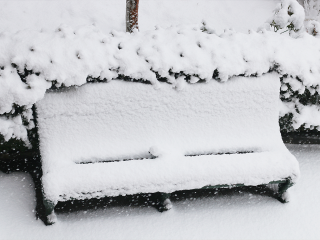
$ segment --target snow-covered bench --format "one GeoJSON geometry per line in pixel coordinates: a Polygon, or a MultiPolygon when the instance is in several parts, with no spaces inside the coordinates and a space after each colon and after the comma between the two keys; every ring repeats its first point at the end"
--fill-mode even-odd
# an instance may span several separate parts
{"type": "Polygon", "coordinates": [[[150,84],[117,80],[106,83],[92,83],[76,88],[60,91],[53,91],[46,94],[45,98],[36,104],[38,128],[43,174],[42,181],[47,220],[47,224],[53,224],[56,218],[54,208],[57,202],[75,199],[84,199],[143,193],[157,193],[161,202],[158,209],[165,210],[171,207],[169,197],[170,193],[179,190],[245,185],[254,186],[271,183],[279,183],[278,198],[285,202],[285,192],[296,180],[299,174],[298,162],[283,144],[279,130],[278,117],[279,90],[280,86],[279,77],[275,74],[267,74],[259,78],[235,77],[223,83],[212,80],[207,83],[190,84],[181,82],[178,89],[167,83],[161,83],[158,89],[150,84]]]}

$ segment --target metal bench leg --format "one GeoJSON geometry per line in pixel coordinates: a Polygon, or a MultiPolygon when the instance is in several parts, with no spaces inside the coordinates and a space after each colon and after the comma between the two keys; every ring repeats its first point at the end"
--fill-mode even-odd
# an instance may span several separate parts
{"type": "Polygon", "coordinates": [[[43,200],[45,215],[45,225],[50,225],[54,224],[57,220],[56,214],[55,214],[54,210],[55,204],[51,201],[44,198],[43,200]]]}
{"type": "Polygon", "coordinates": [[[287,191],[292,185],[293,187],[293,184],[291,180],[292,179],[288,179],[283,183],[279,183],[278,188],[278,200],[283,203],[285,203],[289,202],[289,196],[287,191]]]}
{"type": "Polygon", "coordinates": [[[156,206],[159,212],[161,212],[169,210],[172,208],[172,204],[169,198],[170,198],[171,193],[164,193],[160,192],[155,194],[156,200],[156,206]]]}

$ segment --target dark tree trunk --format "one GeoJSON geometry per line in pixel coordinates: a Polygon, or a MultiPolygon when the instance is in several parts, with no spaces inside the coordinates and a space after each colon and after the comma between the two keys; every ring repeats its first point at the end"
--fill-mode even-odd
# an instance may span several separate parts
{"type": "Polygon", "coordinates": [[[126,30],[127,32],[131,32],[135,29],[138,29],[139,31],[138,22],[138,16],[139,0],[126,0],[126,30]]]}

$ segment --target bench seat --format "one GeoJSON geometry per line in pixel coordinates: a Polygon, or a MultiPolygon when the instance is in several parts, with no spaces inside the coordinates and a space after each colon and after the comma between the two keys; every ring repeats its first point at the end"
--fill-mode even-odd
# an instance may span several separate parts
{"type": "Polygon", "coordinates": [[[208,186],[241,184],[251,186],[266,184],[275,180],[283,180],[289,177],[294,180],[299,175],[297,162],[293,156],[284,151],[282,152],[271,152],[236,154],[210,155],[195,156],[187,157],[183,156],[169,157],[162,157],[154,159],[133,160],[129,161],[101,163],[87,164],[77,164],[62,169],[58,171],[53,171],[45,175],[43,182],[44,188],[50,190],[51,195],[47,195],[51,200],[58,201],[64,201],[72,199],[80,199],[97,198],[107,196],[127,195],[141,193],[145,193],[164,192],[169,193],[180,190],[196,189],[208,186]]]}

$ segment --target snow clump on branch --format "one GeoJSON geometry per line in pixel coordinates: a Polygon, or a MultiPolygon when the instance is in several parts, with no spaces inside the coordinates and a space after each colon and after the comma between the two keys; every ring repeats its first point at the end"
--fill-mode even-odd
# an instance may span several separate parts
{"type": "Polygon", "coordinates": [[[280,4],[279,2],[274,10],[274,14],[260,29],[274,30],[276,33],[280,30],[285,30],[282,33],[289,31],[290,36],[297,38],[303,32],[304,28],[305,12],[303,7],[295,0],[282,0],[280,4]]]}

